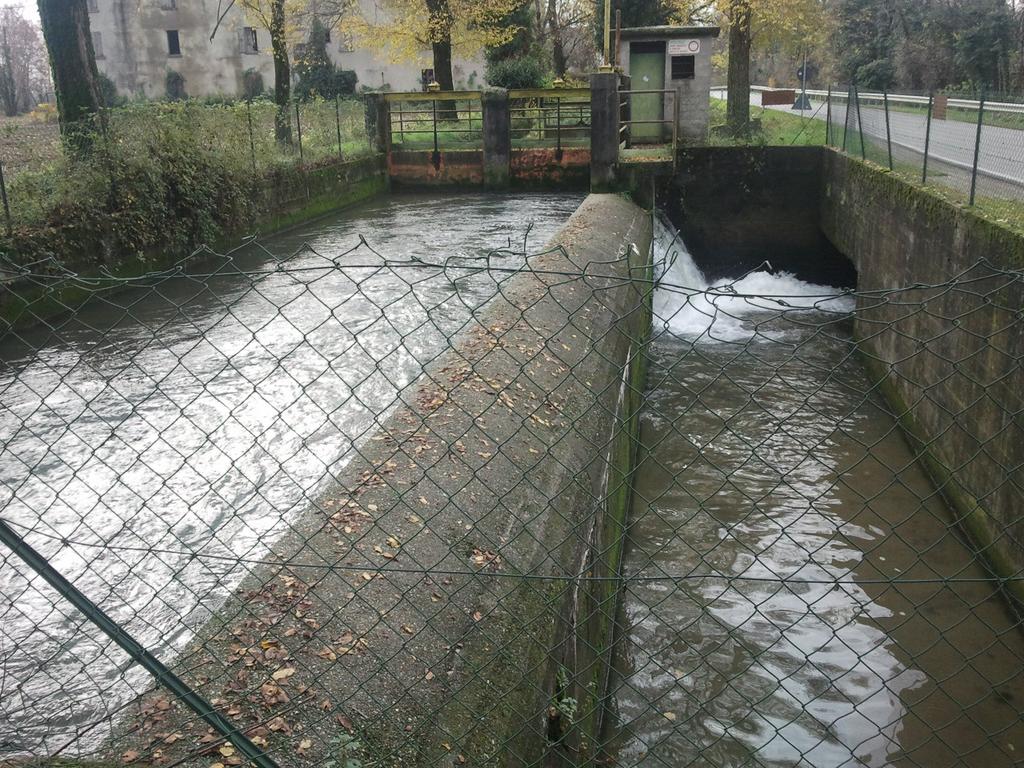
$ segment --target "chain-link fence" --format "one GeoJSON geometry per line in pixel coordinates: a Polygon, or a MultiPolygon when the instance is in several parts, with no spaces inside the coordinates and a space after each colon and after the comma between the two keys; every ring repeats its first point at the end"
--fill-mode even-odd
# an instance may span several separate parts
{"type": "Polygon", "coordinates": [[[366,128],[365,102],[356,98],[316,99],[293,103],[279,121],[286,127],[287,141],[277,139],[278,107],[267,99],[219,103],[194,100],[134,103],[102,111],[90,129],[83,128],[94,150],[86,158],[76,158],[63,151],[55,123],[43,134],[45,126],[27,123],[9,124],[0,140],[0,194],[6,226],[41,226],[56,209],[81,206],[82,200],[117,195],[117,178],[129,164],[133,174],[168,175],[161,162],[178,154],[203,158],[222,175],[263,177],[285,169],[314,167],[329,160],[358,158],[375,151],[366,128]]]}
{"type": "Polygon", "coordinates": [[[386,766],[417,765],[1010,765],[1024,748],[1024,637],[1014,597],[1020,586],[1021,401],[1021,273],[983,265],[931,285],[857,294],[758,271],[738,280],[708,282],[670,233],[659,229],[652,265],[646,255],[651,226],[620,200],[615,208],[583,211],[625,234],[618,254],[586,237],[586,218],[570,223],[559,248],[532,254],[516,245],[475,258],[392,261],[363,241],[344,253],[299,252],[289,259],[207,257],[135,279],[83,278],[44,264],[8,269],[3,342],[0,678],[0,746],[5,756],[80,756],[130,764],[386,766]]]}
{"type": "Polygon", "coordinates": [[[912,181],[930,185],[956,200],[984,207],[997,214],[1002,212],[1015,218],[1024,195],[1024,103],[988,101],[982,93],[971,99],[951,98],[943,94],[912,95],[864,92],[856,86],[815,93],[810,98],[827,104],[830,145],[883,166],[912,181]]]}

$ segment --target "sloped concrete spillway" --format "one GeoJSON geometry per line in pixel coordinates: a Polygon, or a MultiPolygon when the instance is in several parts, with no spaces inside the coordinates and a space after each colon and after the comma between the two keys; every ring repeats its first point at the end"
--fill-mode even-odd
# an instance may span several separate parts
{"type": "MultiPolygon", "coordinates": [[[[225,276],[206,279],[171,277],[150,288],[96,297],[56,327],[7,335],[0,377],[3,405],[0,469],[4,518],[46,534],[32,540],[65,576],[107,609],[141,641],[169,664],[251,568],[239,560],[259,560],[368,439],[403,387],[414,381],[474,311],[494,295],[495,283],[486,277],[460,279],[457,285],[418,270],[397,276],[372,267],[343,274],[322,269],[337,257],[345,264],[377,264],[381,260],[358,242],[360,234],[387,259],[471,260],[499,247],[540,250],[580,204],[581,195],[425,195],[409,193],[370,202],[266,242],[266,249],[236,255],[235,262],[194,265],[195,272],[225,270],[225,276]],[[295,275],[273,274],[275,264],[297,252],[287,265],[295,275]],[[237,275],[238,269],[263,273],[258,279],[237,275]],[[211,559],[191,559],[189,551],[206,553],[211,559]],[[349,276],[362,279],[358,291],[349,276]]],[[[4,551],[0,570],[0,662],[6,683],[0,704],[0,754],[92,751],[108,736],[112,716],[152,681],[70,608],[4,551]]],[[[509,256],[499,266],[512,269],[522,263],[509,256]]]]}
{"type": "Polygon", "coordinates": [[[1024,754],[1024,645],[1019,620],[989,580],[991,575],[962,539],[935,488],[913,459],[890,410],[864,374],[851,335],[853,299],[837,289],[763,271],[710,285],[672,231],[662,226],[657,239],[666,273],[655,297],[654,335],[642,423],[642,447],[625,568],[624,622],[619,652],[617,759],[621,766],[903,766],[1012,765],[1024,754]]]}

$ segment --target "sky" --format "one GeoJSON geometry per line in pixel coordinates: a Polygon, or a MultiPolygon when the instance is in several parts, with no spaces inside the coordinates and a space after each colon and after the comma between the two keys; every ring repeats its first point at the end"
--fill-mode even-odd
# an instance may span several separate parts
{"type": "Polygon", "coordinates": [[[34,21],[38,22],[38,8],[36,0],[6,0],[8,1],[0,4],[17,6],[23,8],[26,17],[34,21]]]}

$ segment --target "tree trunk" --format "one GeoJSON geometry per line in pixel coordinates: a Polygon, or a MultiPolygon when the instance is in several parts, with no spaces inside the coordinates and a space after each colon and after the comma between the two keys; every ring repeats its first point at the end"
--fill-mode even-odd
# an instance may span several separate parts
{"type": "Polygon", "coordinates": [[[750,126],[750,77],[751,23],[752,11],[748,0],[731,0],[730,12],[727,85],[727,129],[730,135],[737,137],[749,136],[750,126]]]}
{"type": "Polygon", "coordinates": [[[56,96],[61,134],[66,146],[77,156],[87,155],[92,147],[95,128],[102,128],[101,99],[98,74],[90,29],[86,0],[37,0],[44,38],[48,49],[56,96]],[[96,124],[96,115],[100,115],[100,124],[96,124]]]}
{"type": "Polygon", "coordinates": [[[272,0],[270,33],[275,75],[275,103],[277,107],[275,118],[275,140],[282,145],[292,145],[291,114],[291,99],[290,68],[286,36],[284,0],[272,0]]]}
{"type": "MultiPolygon", "coordinates": [[[[433,57],[434,79],[440,86],[442,91],[454,91],[454,84],[452,65],[452,53],[451,34],[453,19],[448,0],[426,0],[433,57]]],[[[458,116],[454,102],[442,102],[438,109],[439,118],[448,121],[455,121],[458,116]]]]}
{"type": "Polygon", "coordinates": [[[557,13],[557,0],[548,0],[547,16],[546,21],[552,40],[552,45],[553,63],[555,75],[558,79],[564,77],[567,69],[567,57],[566,55],[557,13]]]}

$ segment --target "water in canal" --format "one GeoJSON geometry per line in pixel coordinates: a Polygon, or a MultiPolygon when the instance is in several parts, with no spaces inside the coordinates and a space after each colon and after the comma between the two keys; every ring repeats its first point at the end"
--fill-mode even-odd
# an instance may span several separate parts
{"type": "Polygon", "coordinates": [[[945,577],[970,580],[988,576],[957,535],[947,511],[912,458],[887,409],[868,384],[849,336],[854,299],[789,276],[757,272],[729,285],[711,286],[664,227],[659,233],[660,255],[675,252],[656,297],[655,335],[641,432],[646,455],[639,470],[626,568],[624,631],[619,650],[617,758],[621,766],[901,766],[1012,765],[1024,758],[1024,647],[1020,624],[989,584],[934,582],[945,577]]]}
{"type": "MultiPolygon", "coordinates": [[[[491,249],[506,249],[490,260],[499,269],[522,266],[524,247],[537,252],[580,203],[578,195],[401,195],[368,203],[237,254],[233,261],[214,259],[188,267],[191,275],[143,280],[136,289],[95,296],[79,311],[48,328],[5,335],[0,362],[0,512],[77,585],[168,663],[298,513],[307,507],[394,405],[398,395],[512,272],[477,273],[423,268],[422,262],[398,269],[382,269],[382,258],[477,266],[491,249]]],[[[0,753],[86,751],[100,744],[117,710],[151,682],[71,608],[4,551],[0,560],[0,753]]]]}

